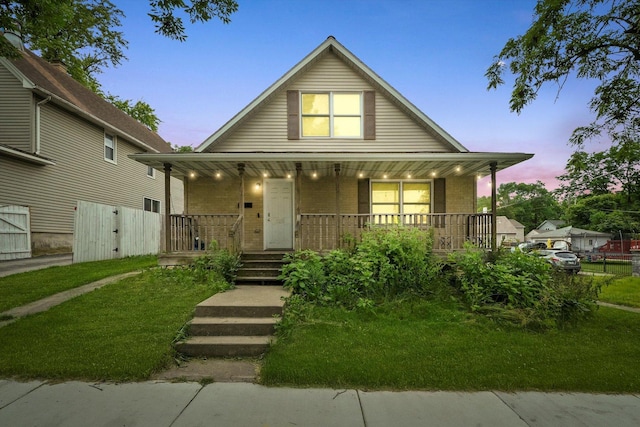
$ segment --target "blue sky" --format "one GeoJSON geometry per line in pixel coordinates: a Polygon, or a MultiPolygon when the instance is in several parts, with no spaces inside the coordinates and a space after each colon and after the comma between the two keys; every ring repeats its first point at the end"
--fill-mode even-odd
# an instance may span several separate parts
{"type": "MultiPolygon", "coordinates": [[[[99,78],[105,91],[133,100],[143,99],[153,107],[162,121],[158,133],[172,144],[197,146],[311,51],[331,35],[471,151],[526,152],[535,154],[534,158],[498,174],[498,183],[544,181],[550,190],[557,186],[555,177],[563,173],[565,164],[574,149],[566,144],[572,130],[593,120],[586,104],[593,94],[594,82],[569,80],[558,97],[557,88],[550,86],[540,93],[538,99],[519,115],[509,112],[510,83],[494,91],[487,91],[484,73],[509,38],[522,34],[532,22],[535,0],[240,0],[239,8],[228,25],[215,21],[187,26],[188,40],[182,43],[156,35],[148,15],[148,1],[114,0],[125,14],[122,31],[129,42],[128,59],[120,67],[106,70],[99,78]]],[[[487,178],[479,181],[479,196],[488,194],[487,178]]]]}

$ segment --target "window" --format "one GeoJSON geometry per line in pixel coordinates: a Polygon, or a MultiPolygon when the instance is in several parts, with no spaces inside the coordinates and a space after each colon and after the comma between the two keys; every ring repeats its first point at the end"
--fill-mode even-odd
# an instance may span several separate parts
{"type": "Polygon", "coordinates": [[[144,211],[147,211],[156,213],[160,213],[160,201],[145,197],[144,200],[143,207],[144,211]]]}
{"type": "Polygon", "coordinates": [[[325,137],[348,138],[362,138],[362,93],[339,93],[329,92],[327,93],[301,93],[301,137],[325,137]]]}
{"type": "Polygon", "coordinates": [[[391,214],[398,215],[427,214],[431,212],[431,183],[426,181],[418,182],[413,181],[409,182],[403,181],[372,181],[371,186],[371,214],[391,214]]]}
{"type": "Polygon", "coordinates": [[[153,167],[149,166],[148,167],[147,172],[147,176],[153,178],[155,178],[155,169],[153,167]]]}
{"type": "Polygon", "coordinates": [[[111,162],[116,163],[116,141],[114,135],[105,134],[104,139],[104,159],[111,162]]]}

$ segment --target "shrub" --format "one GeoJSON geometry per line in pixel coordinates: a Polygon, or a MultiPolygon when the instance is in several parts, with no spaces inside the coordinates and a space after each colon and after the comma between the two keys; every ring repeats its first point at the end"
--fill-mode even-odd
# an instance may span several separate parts
{"type": "Polygon", "coordinates": [[[573,321],[593,311],[597,297],[598,288],[593,281],[579,276],[569,276],[561,272],[554,271],[550,265],[542,259],[521,253],[500,251],[494,254],[484,252],[468,245],[463,252],[451,254],[450,259],[455,263],[457,271],[457,286],[463,301],[475,312],[479,312],[528,326],[549,326],[573,321]]]}
{"type": "Polygon", "coordinates": [[[194,275],[199,280],[207,280],[206,278],[211,275],[216,275],[230,285],[236,284],[237,273],[241,265],[240,256],[237,254],[233,254],[226,249],[220,249],[218,243],[214,240],[210,245],[208,251],[203,255],[195,259],[191,267],[194,275]]]}
{"type": "Polygon", "coordinates": [[[307,301],[323,304],[339,305],[348,308],[367,308],[378,302],[390,299],[408,293],[423,295],[434,292],[437,284],[442,283],[438,279],[439,263],[432,253],[432,234],[413,228],[405,228],[399,227],[391,229],[374,229],[363,234],[362,241],[349,251],[335,250],[323,257],[312,251],[304,251],[298,252],[288,258],[289,263],[283,269],[281,277],[286,287],[296,294],[302,295],[307,301]]]}

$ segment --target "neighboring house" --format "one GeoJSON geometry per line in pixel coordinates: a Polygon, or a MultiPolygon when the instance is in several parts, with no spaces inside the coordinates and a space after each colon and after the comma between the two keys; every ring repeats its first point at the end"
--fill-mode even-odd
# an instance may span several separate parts
{"type": "Polygon", "coordinates": [[[497,216],[497,240],[500,244],[500,242],[506,243],[523,242],[524,240],[524,225],[515,220],[507,218],[506,216],[497,216]]]}
{"type": "Polygon", "coordinates": [[[532,154],[471,152],[440,127],[333,38],[329,38],[320,45],[200,145],[194,153],[137,154],[130,157],[145,164],[185,178],[185,216],[174,216],[170,227],[169,252],[206,247],[212,239],[247,251],[307,249],[328,250],[359,238],[361,231],[371,225],[388,226],[402,224],[434,230],[434,249],[443,251],[461,248],[466,240],[485,246],[490,243],[491,214],[476,214],[477,179],[531,158],[532,154]]]}
{"type": "Polygon", "coordinates": [[[546,231],[534,230],[527,235],[527,241],[547,243],[549,242],[556,247],[563,247],[562,242],[566,243],[571,250],[577,252],[590,252],[605,244],[611,237],[610,233],[605,233],[589,230],[582,229],[570,226],[546,231]]]}
{"type": "Polygon", "coordinates": [[[535,229],[539,232],[547,231],[556,230],[564,226],[565,225],[565,221],[561,220],[546,220],[535,229]]]}
{"type": "MultiPolygon", "coordinates": [[[[0,58],[0,190],[0,207],[28,207],[30,215],[31,249],[36,253],[72,251],[74,224],[74,210],[78,201],[83,201],[163,212],[165,207],[164,186],[164,175],[129,158],[130,154],[142,152],[153,153],[167,153],[172,151],[170,145],[157,134],[110,104],[74,80],[60,67],[47,62],[28,50],[24,50],[22,59],[15,60],[0,58]]],[[[182,212],[182,182],[173,178],[171,207],[173,212],[182,212]]],[[[0,237],[9,240],[12,229],[24,228],[15,223],[7,213],[0,212],[0,228],[5,234],[0,237]]]]}

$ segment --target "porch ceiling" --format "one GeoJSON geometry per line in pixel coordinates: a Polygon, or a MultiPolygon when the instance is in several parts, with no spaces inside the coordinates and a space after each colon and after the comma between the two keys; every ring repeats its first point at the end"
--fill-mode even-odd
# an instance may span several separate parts
{"type": "Polygon", "coordinates": [[[282,178],[288,175],[295,176],[297,163],[301,164],[303,175],[310,175],[315,173],[320,177],[334,175],[335,164],[340,164],[340,175],[354,177],[361,175],[368,178],[383,178],[385,174],[390,178],[400,178],[409,175],[420,178],[475,175],[484,176],[490,174],[490,164],[495,162],[499,171],[531,158],[534,154],[518,153],[498,153],[476,152],[452,153],[427,153],[423,152],[405,153],[222,153],[190,153],[140,154],[128,155],[132,159],[161,171],[166,163],[172,164],[171,176],[182,178],[192,175],[215,177],[218,172],[223,176],[239,176],[237,164],[245,163],[245,176],[282,178]]]}

